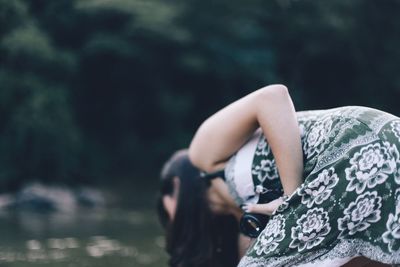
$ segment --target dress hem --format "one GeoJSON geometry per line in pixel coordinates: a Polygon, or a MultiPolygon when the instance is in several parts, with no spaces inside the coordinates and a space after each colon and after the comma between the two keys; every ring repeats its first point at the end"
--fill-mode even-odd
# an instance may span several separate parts
{"type": "Polygon", "coordinates": [[[323,249],[303,254],[298,254],[290,256],[274,257],[262,257],[262,255],[256,258],[249,256],[244,256],[237,267],[273,267],[284,266],[307,267],[318,267],[322,266],[327,267],[334,267],[343,265],[352,259],[359,256],[363,256],[371,260],[395,266],[400,266],[400,251],[389,253],[384,252],[379,246],[375,246],[367,242],[360,239],[356,239],[350,240],[342,239],[333,249],[323,249]]]}

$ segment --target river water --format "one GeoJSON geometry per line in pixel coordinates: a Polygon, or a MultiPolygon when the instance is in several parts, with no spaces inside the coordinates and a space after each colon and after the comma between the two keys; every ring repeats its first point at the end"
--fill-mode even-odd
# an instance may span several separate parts
{"type": "Polygon", "coordinates": [[[14,267],[31,266],[43,267],[48,266],[67,267],[105,267],[116,266],[123,267],[127,266],[131,267],[140,266],[159,267],[166,266],[166,255],[163,249],[164,245],[164,238],[154,210],[148,207],[130,208],[111,207],[100,209],[82,209],[72,212],[66,212],[41,213],[26,211],[0,211],[0,266],[14,267]]]}

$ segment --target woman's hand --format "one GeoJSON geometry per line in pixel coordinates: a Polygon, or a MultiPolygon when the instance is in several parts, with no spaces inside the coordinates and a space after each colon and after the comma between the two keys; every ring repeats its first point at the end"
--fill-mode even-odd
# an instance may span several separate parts
{"type": "Polygon", "coordinates": [[[250,213],[258,213],[267,215],[271,216],[274,212],[283,202],[283,198],[281,197],[274,200],[264,204],[246,204],[242,207],[245,212],[250,213]]]}

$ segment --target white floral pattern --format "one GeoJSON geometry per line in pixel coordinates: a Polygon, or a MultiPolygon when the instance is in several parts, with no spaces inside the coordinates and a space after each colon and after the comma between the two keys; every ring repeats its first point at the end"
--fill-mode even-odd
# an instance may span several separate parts
{"type": "Polygon", "coordinates": [[[313,203],[320,205],[323,201],[327,200],[330,196],[334,187],[338,184],[339,178],[335,171],[333,167],[323,170],[318,176],[317,178],[312,181],[299,192],[299,194],[302,198],[301,202],[306,205],[309,209],[315,204],[313,203]]]}
{"type": "Polygon", "coordinates": [[[259,181],[256,183],[263,183],[266,179],[271,180],[278,179],[279,177],[278,170],[271,150],[264,136],[261,136],[256,148],[255,156],[261,158],[261,160],[257,162],[253,162],[252,171],[251,169],[252,176],[256,178],[259,181]]]}
{"type": "Polygon", "coordinates": [[[400,120],[396,120],[391,123],[392,130],[396,137],[400,139],[400,120]]]}
{"type": "Polygon", "coordinates": [[[269,155],[271,150],[267,143],[266,139],[262,136],[261,137],[257,145],[257,147],[255,153],[256,156],[265,156],[269,155]]]}
{"type": "Polygon", "coordinates": [[[381,184],[385,182],[389,174],[393,173],[396,169],[396,156],[398,162],[399,154],[395,146],[391,147],[389,143],[385,142],[383,146],[380,142],[378,142],[362,147],[360,151],[355,153],[353,157],[350,160],[351,167],[345,169],[346,179],[350,181],[346,189],[347,191],[351,191],[355,190],[358,194],[362,193],[366,187],[370,188],[374,188],[377,184],[381,184]]]}
{"type": "Polygon", "coordinates": [[[398,251],[399,250],[400,242],[399,243],[400,237],[400,214],[398,213],[394,214],[390,213],[387,221],[386,224],[387,231],[382,235],[383,242],[388,244],[388,248],[390,252],[398,251]]]}
{"type": "Polygon", "coordinates": [[[338,219],[338,228],[341,232],[340,237],[341,237],[347,234],[352,235],[358,232],[366,230],[372,223],[378,222],[381,218],[380,213],[381,213],[380,209],[382,205],[382,198],[378,196],[376,191],[371,192],[367,192],[357,197],[357,199],[349,204],[349,205],[344,211],[344,217],[338,219]]]}
{"type": "Polygon", "coordinates": [[[311,157],[315,154],[317,154],[321,152],[327,140],[326,138],[328,134],[331,130],[333,123],[333,119],[329,116],[324,116],[326,117],[316,122],[311,128],[311,129],[306,136],[303,148],[305,153],[308,159],[309,158],[311,157]]]}
{"type": "Polygon", "coordinates": [[[329,218],[328,213],[321,208],[313,208],[315,209],[308,210],[307,213],[302,215],[297,221],[297,227],[292,227],[291,234],[292,240],[288,247],[297,248],[299,252],[303,251],[305,249],[310,249],[316,246],[322,242],[331,229],[329,222],[329,218]]]}
{"type": "Polygon", "coordinates": [[[386,225],[387,230],[382,236],[383,242],[388,244],[388,250],[391,252],[398,251],[400,248],[400,188],[397,188],[394,195],[396,207],[395,205],[395,213],[390,213],[387,220],[386,225]]]}
{"type": "Polygon", "coordinates": [[[396,213],[400,213],[400,188],[397,188],[395,192],[395,205],[396,213]]]}
{"type": "Polygon", "coordinates": [[[264,182],[265,179],[271,180],[279,178],[278,173],[277,166],[276,168],[275,160],[263,159],[265,160],[261,160],[260,165],[255,165],[252,171],[252,174],[255,175],[260,182],[264,182]]]}
{"type": "Polygon", "coordinates": [[[279,242],[285,238],[285,221],[282,215],[277,215],[272,218],[268,223],[266,227],[260,235],[257,240],[254,246],[255,251],[258,255],[265,254],[272,252],[278,247],[279,242]]]}
{"type": "Polygon", "coordinates": [[[273,213],[273,215],[277,213],[275,212],[281,212],[285,210],[289,207],[289,204],[287,200],[285,201],[280,205],[278,207],[273,213]]]}
{"type": "Polygon", "coordinates": [[[388,151],[392,159],[391,163],[394,165],[390,166],[393,168],[393,172],[394,178],[396,183],[400,185],[400,154],[397,147],[393,144],[391,144],[388,142],[384,142],[385,145],[388,149],[388,151]]]}

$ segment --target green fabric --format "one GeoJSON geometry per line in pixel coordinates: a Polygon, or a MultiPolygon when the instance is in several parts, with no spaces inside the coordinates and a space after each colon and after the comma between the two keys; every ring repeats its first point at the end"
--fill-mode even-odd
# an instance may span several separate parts
{"type": "MultiPolygon", "coordinates": [[[[363,255],[373,260],[393,264],[400,264],[400,119],[390,114],[370,108],[352,106],[326,110],[297,112],[298,120],[302,135],[302,143],[304,155],[304,182],[278,209],[247,254],[242,260],[239,266],[288,266],[321,260],[350,257],[357,255],[363,255]]],[[[262,184],[266,188],[277,188],[281,186],[273,155],[263,136],[259,141],[253,162],[252,171],[254,185],[262,184]]]]}

